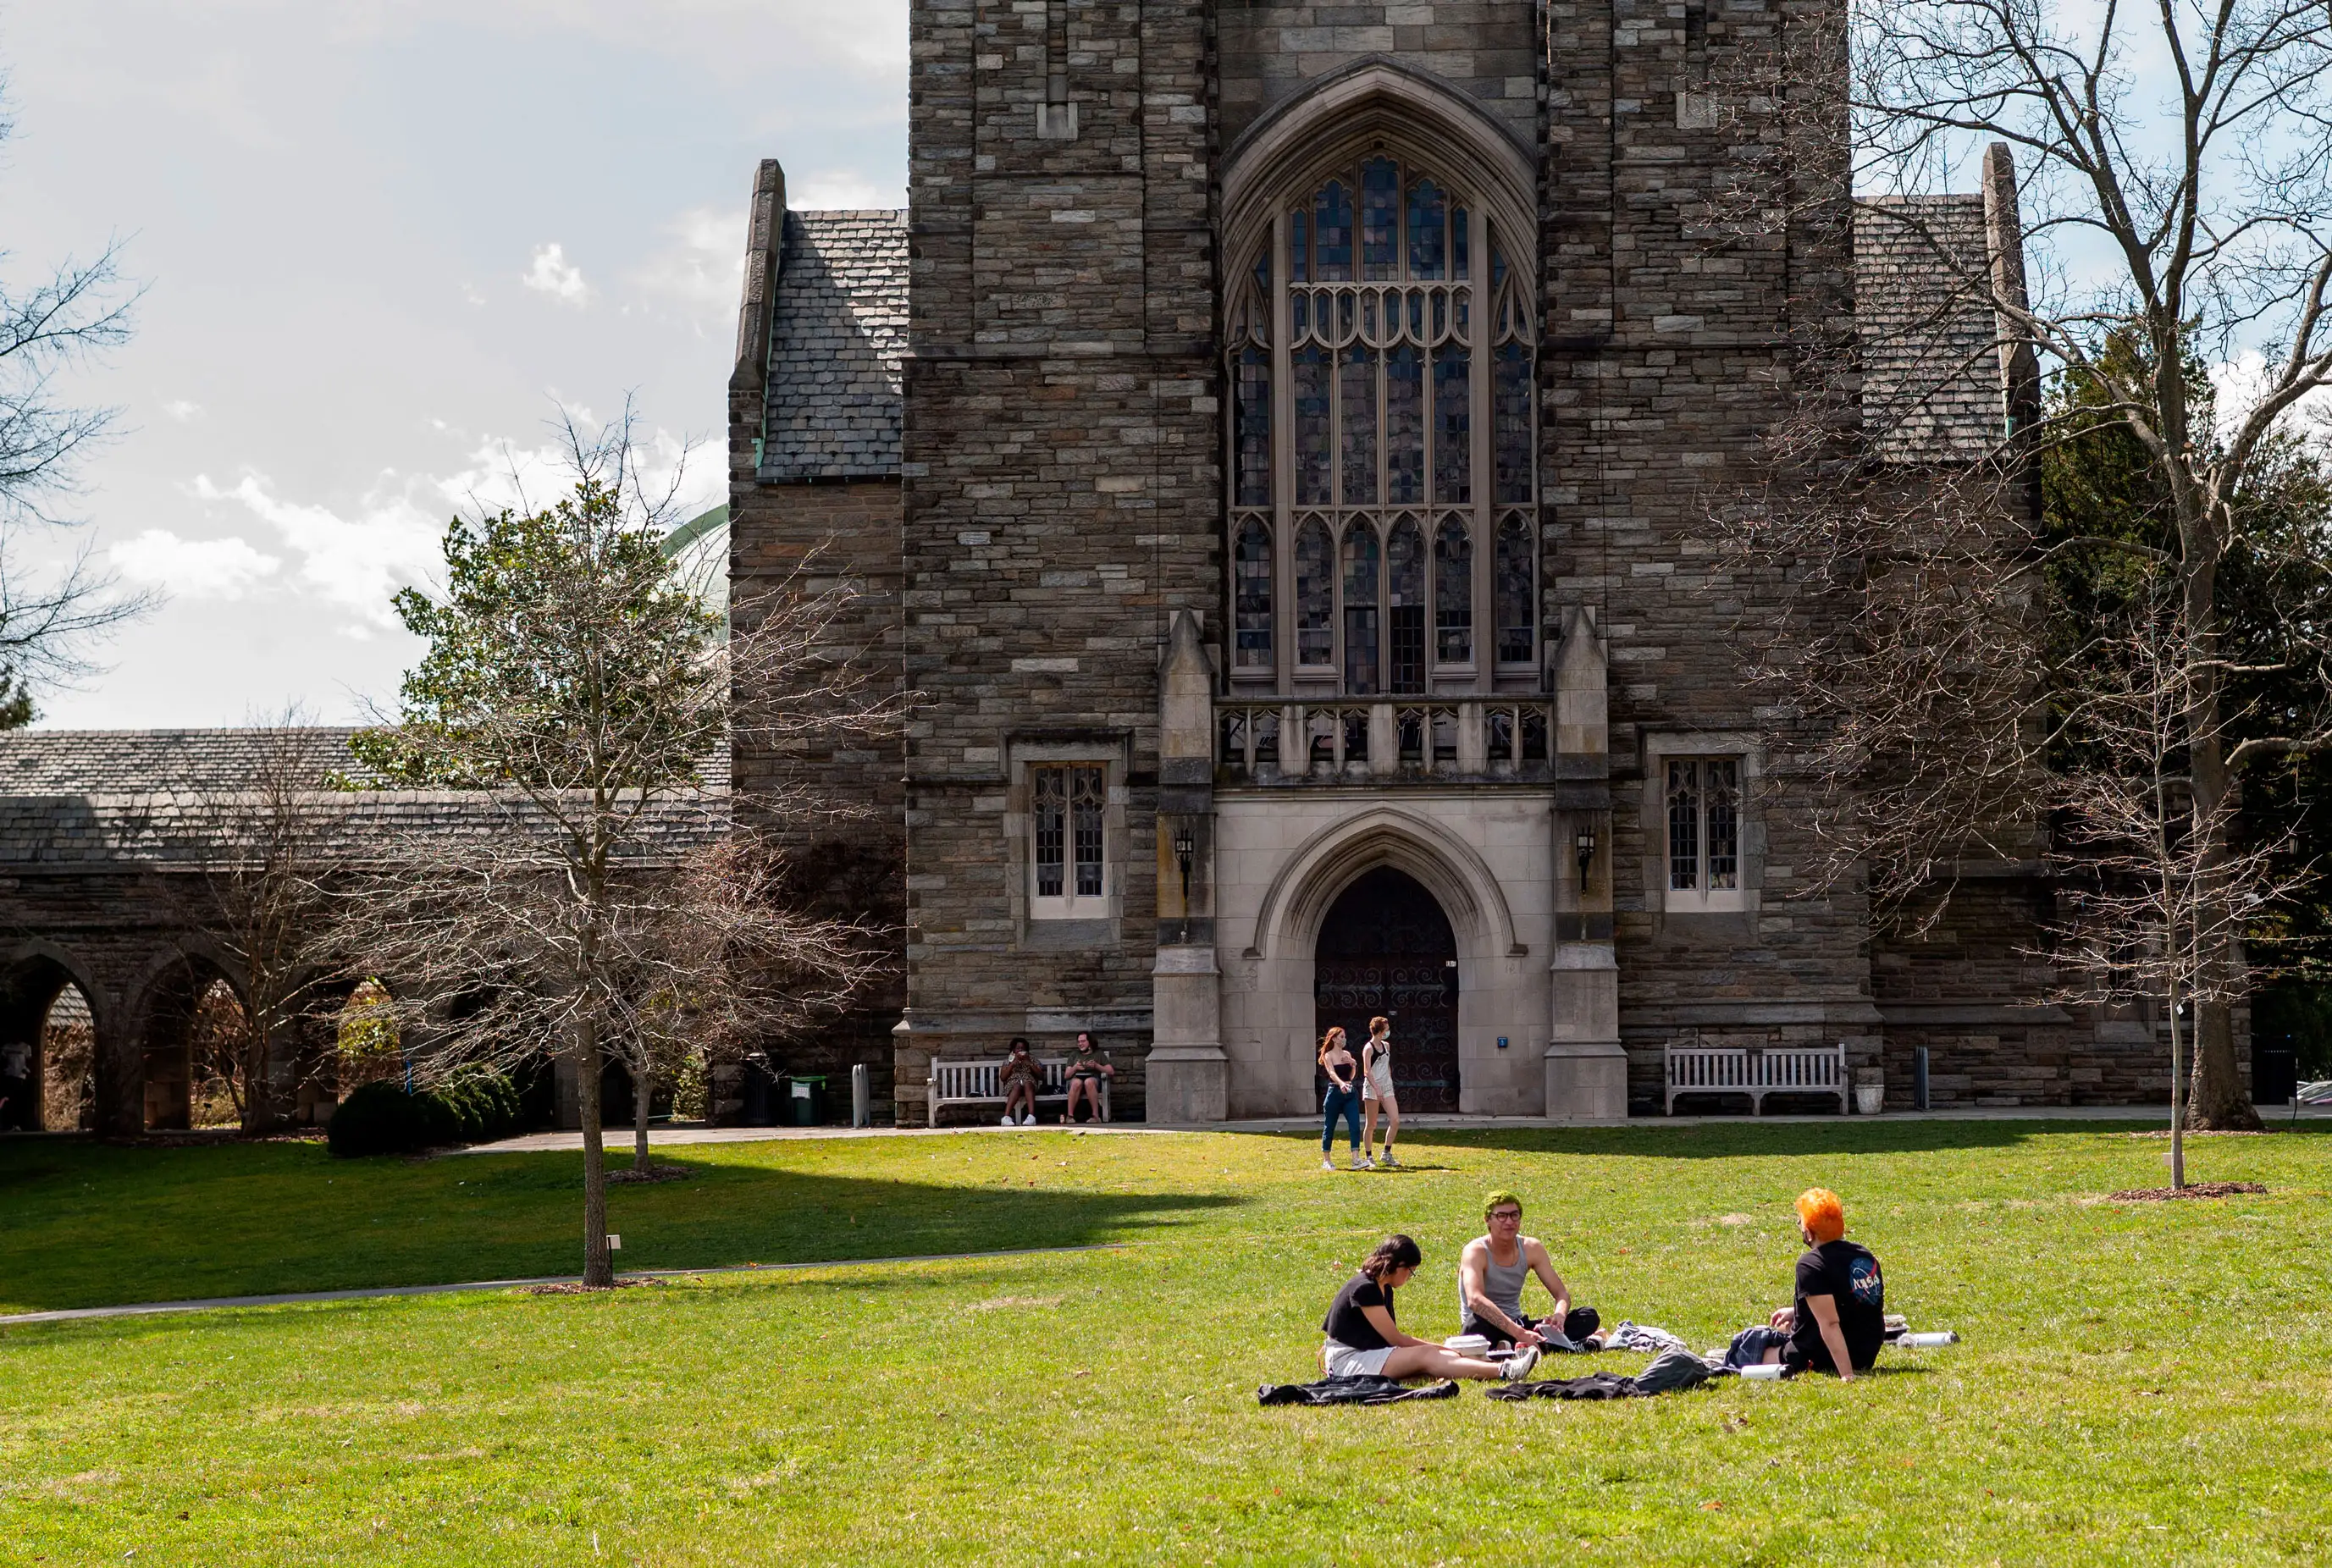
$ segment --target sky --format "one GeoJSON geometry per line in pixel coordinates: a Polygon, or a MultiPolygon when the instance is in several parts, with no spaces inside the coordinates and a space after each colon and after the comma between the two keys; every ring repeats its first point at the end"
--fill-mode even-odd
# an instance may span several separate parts
{"type": "Polygon", "coordinates": [[[84,464],[70,533],[19,536],[11,551],[33,566],[84,547],[127,586],[160,591],[160,605],[95,652],[101,672],[38,697],[44,728],[234,724],[296,707],[315,722],[354,722],[394,694],[419,647],[389,610],[396,588],[429,579],[449,517],[555,485],[553,423],[565,411],[602,419],[633,398],[655,463],[680,473],[691,510],[722,499],[723,434],[748,195],[758,158],[781,158],[793,207],[897,206],[904,202],[906,56],[903,0],[0,0],[0,65],[15,132],[0,149],[0,278],[22,291],[60,263],[123,241],[122,271],[143,288],[133,339],[62,387],[72,401],[119,406],[117,435],[84,464]]]}

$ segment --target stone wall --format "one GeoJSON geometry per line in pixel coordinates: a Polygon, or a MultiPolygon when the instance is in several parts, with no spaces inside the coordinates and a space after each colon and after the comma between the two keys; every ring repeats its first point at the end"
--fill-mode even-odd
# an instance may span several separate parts
{"type": "Polygon", "coordinates": [[[1437,0],[1424,4],[1287,4],[1264,0],[1228,0],[1218,7],[1221,138],[1230,145],[1264,112],[1319,78],[1361,57],[1376,55],[1449,83],[1477,100],[1525,145],[1534,142],[1538,129],[1538,72],[1534,24],[1536,7],[1528,0],[1437,0]]]}
{"type": "MultiPolygon", "coordinates": [[[[777,833],[787,844],[810,908],[842,918],[863,918],[894,933],[898,962],[847,1014],[801,1037],[757,1041],[773,1072],[828,1076],[830,1117],[846,1117],[850,1067],[869,1065],[878,1120],[888,1120],[894,1096],[891,1034],[903,1003],[904,874],[903,747],[898,741],[777,750],[747,731],[732,746],[731,770],[739,825],[777,833]],[[771,811],[785,790],[805,785],[853,815],[836,822],[806,822],[771,811]]],[[[834,626],[836,655],[857,660],[877,691],[896,692],[900,679],[900,487],[894,479],[830,483],[756,483],[741,470],[732,486],[730,538],[732,605],[741,628],[753,625],[753,598],[788,586],[808,593],[846,595],[848,613],[834,626]]],[[[712,1119],[731,1122],[745,1114],[745,1074],[734,1067],[716,1077],[712,1119]]]]}
{"type": "Polygon", "coordinates": [[[1744,837],[1750,907],[1740,913],[1677,915],[1664,910],[1656,736],[1713,751],[1728,732],[1758,772],[1787,760],[1761,755],[1735,626],[1777,601],[1776,585],[1719,578],[1706,550],[1706,516],[1732,488],[1752,483],[1762,432],[1785,407],[1776,388],[1793,363],[1792,334],[1838,311],[1847,256],[1824,231],[1727,239],[1704,223],[1701,206],[1732,158],[1731,132],[1703,125],[1690,104],[1732,51],[1768,47],[1776,11],[1762,5],[1712,7],[1582,0],[1546,5],[1545,139],[1542,188],[1546,346],[1542,357],[1544,531],[1549,623],[1563,603],[1592,607],[1610,650],[1616,927],[1623,1029],[1633,1057],[1631,1097],[1640,1108],[1657,1087],[1659,1045],[1696,1028],[1708,1040],[1847,1039],[1858,1066],[1876,1060],[1878,1044],[1859,902],[1793,897],[1793,868],[1811,849],[1787,813],[1751,808],[1744,837]]]}
{"type": "MultiPolygon", "coordinates": [[[[1049,1045],[1094,1026],[1130,1067],[1146,1048],[1155,903],[1156,674],[1175,609],[1210,613],[1219,597],[1219,423],[1210,336],[1212,305],[1210,37],[1199,12],[1155,7],[1067,5],[1060,79],[1075,109],[1075,136],[1040,135],[1054,63],[1044,7],[929,0],[912,8],[912,287],[904,458],[903,665],[918,704],[908,743],[910,1028],[900,1042],[900,1114],[920,1114],[919,1069],[932,1053],[992,1054],[1015,1032],[1049,1045]],[[1114,921],[1065,948],[1016,916],[1007,818],[1014,759],[1066,746],[1113,754],[1114,921]]],[[[1114,1108],[1121,1118],[1140,1116],[1139,1074],[1128,1074],[1114,1108]]]]}

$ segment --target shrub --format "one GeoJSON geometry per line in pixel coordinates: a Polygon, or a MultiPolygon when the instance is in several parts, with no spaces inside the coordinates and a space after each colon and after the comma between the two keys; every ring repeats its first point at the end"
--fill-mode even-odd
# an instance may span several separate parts
{"type": "Polygon", "coordinates": [[[421,1102],[424,1096],[408,1095],[397,1082],[383,1081],[361,1085],[337,1107],[328,1125],[328,1146],[335,1158],[356,1158],[408,1152],[429,1142],[429,1130],[421,1102]]]}
{"type": "Polygon", "coordinates": [[[396,1081],[375,1082],[358,1088],[335,1112],[328,1126],[328,1143],[334,1157],[349,1158],[413,1152],[421,1148],[495,1140],[519,1131],[521,1119],[516,1088],[503,1076],[480,1073],[464,1075],[436,1089],[409,1094],[396,1081]]]}

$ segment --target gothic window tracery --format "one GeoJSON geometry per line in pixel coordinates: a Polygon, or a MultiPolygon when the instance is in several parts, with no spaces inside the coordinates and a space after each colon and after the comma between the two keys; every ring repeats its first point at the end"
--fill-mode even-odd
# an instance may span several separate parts
{"type": "Polygon", "coordinates": [[[1490,222],[1483,203],[1437,172],[1375,146],[1286,191],[1226,301],[1235,681],[1334,686],[1350,696],[1486,689],[1533,674],[1536,656],[1534,327],[1528,269],[1509,265],[1506,248],[1530,243],[1490,222]]]}

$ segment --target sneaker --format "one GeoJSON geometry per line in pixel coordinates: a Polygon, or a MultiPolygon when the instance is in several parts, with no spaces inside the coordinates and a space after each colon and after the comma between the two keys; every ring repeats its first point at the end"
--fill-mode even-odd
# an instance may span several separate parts
{"type": "Polygon", "coordinates": [[[1335,1168],[1332,1158],[1324,1156],[1321,1166],[1322,1171],[1333,1171],[1335,1168]]]}
{"type": "Polygon", "coordinates": [[[1380,1162],[1382,1167],[1388,1169],[1400,1169],[1400,1163],[1390,1148],[1380,1162]]]}
{"type": "Polygon", "coordinates": [[[1000,1118],[999,1124],[1007,1126],[1012,1126],[1019,1124],[1013,1116],[1008,1114],[1000,1118]]]}
{"type": "Polygon", "coordinates": [[[1373,1160],[1364,1154],[1354,1157],[1352,1168],[1356,1171],[1362,1170],[1372,1170],[1376,1167],[1373,1160]]]}
{"type": "Polygon", "coordinates": [[[1037,1119],[1033,1113],[1023,1114],[1020,1125],[1036,1125],[1037,1119]]]}
{"type": "Polygon", "coordinates": [[[1538,1362],[1541,1353],[1536,1347],[1523,1347],[1516,1350],[1505,1362],[1500,1374],[1504,1381],[1517,1382],[1524,1380],[1538,1362]]]}

